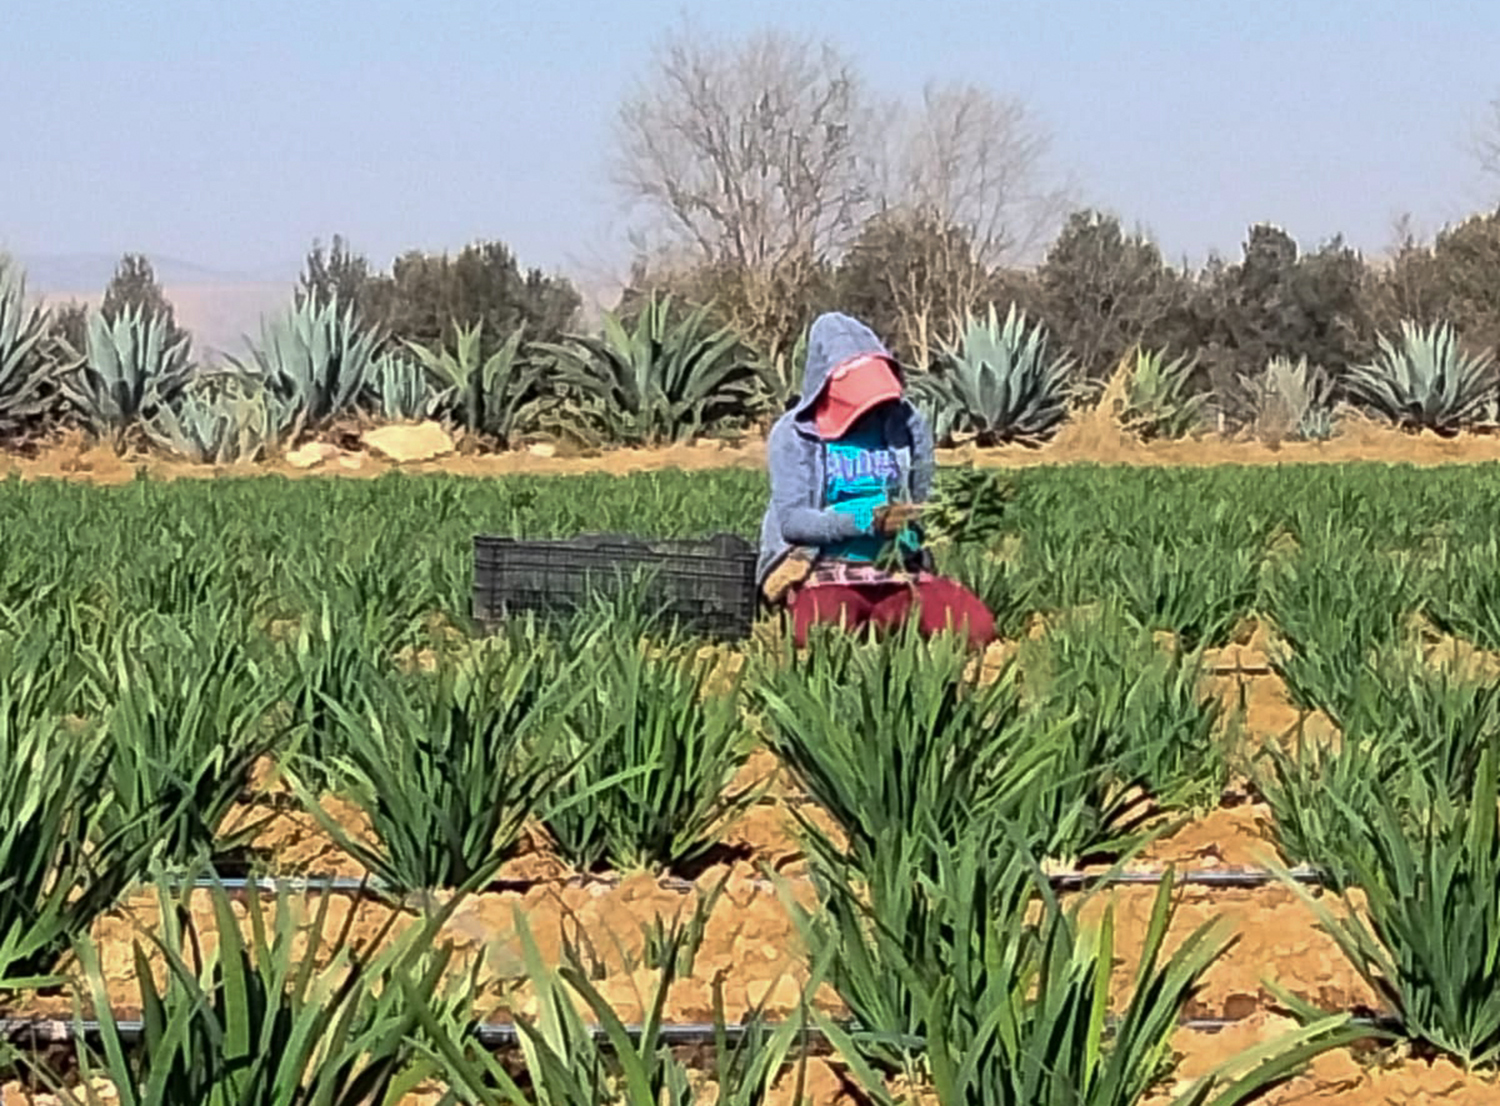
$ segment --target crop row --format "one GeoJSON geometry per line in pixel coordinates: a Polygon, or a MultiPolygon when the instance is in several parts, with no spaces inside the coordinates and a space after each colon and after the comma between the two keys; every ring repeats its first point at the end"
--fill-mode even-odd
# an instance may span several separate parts
{"type": "MultiPolygon", "coordinates": [[[[909,1071],[935,1048],[968,1050],[970,1029],[930,1024],[927,990],[952,970],[953,947],[931,943],[954,919],[928,915],[922,878],[981,882],[962,894],[972,911],[987,901],[997,871],[1013,916],[991,917],[980,908],[968,924],[1018,923],[1046,882],[1035,862],[1046,856],[1127,849],[1142,842],[1149,814],[1189,800],[1200,783],[1222,776],[1224,757],[1214,738],[1217,703],[1196,693],[1190,671],[1135,632],[1124,655],[1096,647],[1099,628],[1057,638],[1070,664],[1024,685],[1013,667],[984,682],[958,642],[904,637],[877,647],[829,637],[803,659],[754,657],[728,678],[694,644],[658,637],[647,643],[625,609],[594,611],[554,635],[532,625],[434,656],[432,670],[403,671],[357,630],[256,647],[252,630],[207,615],[185,628],[166,615],[139,622],[108,662],[36,628],[16,640],[4,705],[4,804],[11,815],[0,853],[7,888],[3,979],[12,987],[46,985],[68,951],[83,965],[100,1018],[112,1018],[88,932],[93,921],[153,870],[190,872],[232,843],[218,831],[256,762],[284,736],[285,769],[312,812],[320,785],[332,787],[367,816],[371,840],[359,841],[325,814],[325,826],[392,891],[478,889],[514,849],[521,824],[533,814],[578,868],[692,863],[755,788],[725,793],[755,741],[741,706],[753,706],[772,745],[832,823],[804,822],[824,907],[799,915],[818,983],[825,980],[868,1033],[849,1039],[850,1054],[873,1072],[909,1071]],[[867,897],[880,912],[877,945],[859,946],[867,897]]],[[[1158,1056],[1211,956],[1207,947],[1153,964],[1168,988],[1144,1010],[1141,1048],[1110,1059],[1094,1077],[1145,1088],[1156,1080],[1158,1056]]],[[[1103,1017],[1109,998],[1091,980],[1110,966],[1109,949],[1096,950],[1089,978],[1061,981],[1068,1010],[1039,1011],[1033,1035],[1078,1017],[1080,1002],[1103,1017]]],[[[276,951],[243,955],[265,974],[290,956],[291,921],[274,928],[276,951]]],[[[1047,940],[1089,950],[1072,911],[1055,910],[1047,940]]],[[[659,961],[675,965],[690,932],[658,934],[659,961]]],[[[960,1018],[1001,996],[975,993],[957,999],[960,1018]]],[[[238,925],[224,900],[215,930],[238,925]]],[[[565,978],[586,985],[580,964],[564,964],[565,978]]],[[[1012,1066],[1022,1053],[1000,1050],[992,1064],[1012,1066]]],[[[161,945],[177,948],[183,936],[168,929],[161,945]]],[[[163,918],[175,914],[164,886],[163,918]]]]}
{"type": "MultiPolygon", "coordinates": [[[[1367,635],[1418,612],[1488,648],[1500,648],[1494,593],[1500,550],[1490,524],[1500,508],[1500,474],[1487,467],[1428,469],[1353,465],[1280,469],[1138,470],[1085,466],[1017,471],[1002,488],[969,489],[959,473],[942,477],[952,499],[981,507],[947,528],[959,539],[940,551],[947,564],[979,588],[1012,631],[1028,617],[1115,598],[1144,626],[1220,645],[1246,616],[1265,611],[1285,629],[1368,616],[1367,635]]],[[[453,625],[469,629],[473,535],[565,536],[588,531],[631,532],[668,538],[729,530],[754,539],[767,495],[763,475],[731,469],[719,472],[481,480],[395,475],[368,482],[249,479],[165,484],[143,480],[112,489],[16,481],[0,487],[0,612],[80,605],[99,620],[147,612],[182,613],[201,605],[261,620],[299,617],[330,605],[382,623],[409,645],[427,615],[440,614],[453,625]]]]}
{"type": "MultiPolygon", "coordinates": [[[[1038,861],[1076,851],[1122,855],[1142,842],[1151,815],[1178,808],[1224,768],[1215,701],[1197,692],[1191,660],[1159,651],[1147,636],[1090,618],[1050,636],[1043,663],[982,680],[955,641],[902,638],[872,646],[829,637],[802,659],[753,658],[725,683],[691,643],[643,642],[625,610],[609,610],[554,638],[531,627],[435,658],[435,672],[409,671],[339,648],[348,665],[321,664],[275,706],[241,632],[214,622],[193,636],[134,638],[116,684],[100,679],[97,724],[57,710],[62,697],[89,683],[17,656],[6,706],[8,835],[4,843],[11,986],[42,983],[65,950],[90,970],[89,922],[158,865],[189,872],[226,842],[215,830],[280,723],[292,734],[288,770],[308,800],[318,773],[369,817],[372,842],[343,841],[393,889],[479,888],[513,847],[521,820],[534,811],[574,863],[667,864],[692,859],[745,794],[724,794],[752,741],[733,696],[745,696],[763,718],[765,738],[832,823],[802,818],[821,906],[798,915],[816,972],[870,1034],[848,1038],[856,1058],[888,1074],[946,1053],[954,1064],[976,1047],[973,1020],[1010,1012],[1024,1037],[1104,1014],[1110,948],[1051,896],[1038,861]],[[1011,989],[1043,969],[1041,1005],[1031,1009],[1011,989]],[[974,954],[987,966],[955,995],[944,990],[974,954]],[[336,672],[344,696],[311,693],[336,672]]],[[[1481,751],[1475,795],[1433,799],[1416,834],[1382,807],[1337,842],[1386,923],[1472,904],[1486,854],[1474,850],[1474,811],[1495,811],[1493,751],[1481,751]],[[1425,831],[1430,862],[1458,869],[1448,897],[1435,903],[1418,885],[1376,899],[1391,873],[1352,847],[1409,848],[1420,863],[1425,831]]],[[[1154,1081],[1160,1048],[1223,942],[1207,929],[1159,965],[1160,946],[1148,944],[1136,1051],[1106,1063],[1140,1068],[1093,1077],[1124,1080],[1137,1098],[1154,1081]]],[[[1369,963],[1412,1028],[1467,1056],[1491,1047],[1477,1010],[1424,1010],[1459,968],[1425,991],[1419,964],[1388,973],[1369,963]]],[[[1396,935],[1346,931],[1351,957],[1408,956],[1427,948],[1396,935]]],[[[969,1077],[988,1087],[1003,1072],[1024,1079],[1021,1046],[992,1041],[988,1067],[969,1077]]],[[[1347,1040],[1346,1023],[1309,1010],[1309,1042],[1347,1040]]],[[[1170,879],[1163,888],[1154,925],[1168,922],[1170,879]]],[[[1466,930],[1477,956],[1485,931],[1466,930]]],[[[1482,957],[1462,969],[1483,977],[1482,957]]]]}

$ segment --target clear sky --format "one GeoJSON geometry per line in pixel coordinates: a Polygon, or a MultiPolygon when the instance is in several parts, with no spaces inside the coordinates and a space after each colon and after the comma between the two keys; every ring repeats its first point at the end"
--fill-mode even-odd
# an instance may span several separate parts
{"type": "Polygon", "coordinates": [[[612,118],[622,94],[647,66],[652,44],[683,15],[727,34],[767,25],[829,37],[892,94],[916,93],[928,78],[975,80],[1026,100],[1054,134],[1057,164],[1075,175],[1085,198],[1153,231],[1171,255],[1236,254],[1251,221],[1277,221],[1308,245],[1340,231],[1365,250],[1385,247],[1394,215],[1410,211],[1424,229],[1466,215],[1489,199],[1466,144],[1489,101],[1500,94],[1500,4],[1492,0],[1051,0],[765,0],[752,4],[638,0],[559,2],[341,0],[0,0],[0,245],[25,255],[146,251],[233,272],[293,275],[311,238],[341,231],[382,266],[404,247],[449,248],[482,236],[511,242],[523,262],[580,273],[620,257],[616,203],[605,173],[612,118]]]}

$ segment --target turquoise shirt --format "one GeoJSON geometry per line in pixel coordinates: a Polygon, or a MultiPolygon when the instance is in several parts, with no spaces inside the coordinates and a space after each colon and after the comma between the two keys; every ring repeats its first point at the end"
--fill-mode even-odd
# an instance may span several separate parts
{"type": "MultiPolygon", "coordinates": [[[[825,442],[825,502],[831,509],[852,515],[864,535],[824,547],[823,555],[830,558],[866,563],[875,561],[886,547],[888,539],[873,534],[875,510],[892,501],[909,499],[910,450],[886,447],[878,420],[866,419],[857,424],[842,438],[825,442]]],[[[898,540],[903,547],[915,551],[915,535],[907,529],[898,540]]]]}

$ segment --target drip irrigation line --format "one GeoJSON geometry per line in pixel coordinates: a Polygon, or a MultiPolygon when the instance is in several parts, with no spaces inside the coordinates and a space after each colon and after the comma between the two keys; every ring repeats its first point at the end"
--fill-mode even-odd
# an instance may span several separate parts
{"type": "MultiPolygon", "coordinates": [[[[205,890],[218,886],[231,893],[357,894],[363,891],[375,894],[386,894],[382,882],[372,878],[310,876],[289,878],[199,877],[191,881],[194,890],[205,890]]],[[[1216,888],[1251,889],[1280,883],[1278,875],[1266,869],[1236,868],[1183,870],[1173,874],[1174,885],[1216,888]]],[[[1047,874],[1054,890],[1071,891],[1104,886],[1154,886],[1164,881],[1165,871],[1088,872],[1070,871],[1047,874]]],[[[491,893],[527,893],[542,887],[575,888],[584,887],[617,888],[625,882],[622,877],[573,876],[554,880],[505,879],[493,881],[482,890],[491,893]]],[[[1325,876],[1315,868],[1297,867],[1287,873],[1294,882],[1312,886],[1325,886],[1325,876]]],[[[666,877],[655,881],[660,889],[686,894],[699,888],[696,882],[675,877],[666,877]]],[[[746,881],[757,887],[773,890],[777,884],[764,878],[746,881]]],[[[188,880],[168,881],[174,889],[181,889],[188,880]]],[[[808,883],[807,876],[787,880],[795,885],[808,883]]]]}
{"type": "MultiPolygon", "coordinates": [[[[9,1019],[0,1019],[0,1039],[17,1045],[32,1044],[56,1045],[101,1039],[103,1029],[98,1020],[67,1021],[59,1019],[9,1019]]],[[[784,1023],[770,1021],[758,1023],[729,1023],[720,1028],[711,1023],[667,1023],[656,1028],[657,1044],[673,1048],[714,1046],[722,1038],[726,1044],[736,1044],[755,1033],[772,1034],[784,1023]]],[[[471,1027],[470,1032],[485,1048],[498,1050],[518,1047],[526,1038],[515,1023],[484,1023],[471,1027]]],[[[1177,1028],[1187,1032],[1213,1034],[1243,1024],[1248,1018],[1199,1017],[1178,1019],[1177,1028]]],[[[122,1045],[139,1045],[144,1035],[144,1023],[138,1020],[120,1020],[114,1024],[122,1045]]],[[[1353,1016],[1350,1024],[1374,1031],[1400,1029],[1400,1020],[1387,1016],[1353,1016]]],[[[826,1033],[815,1025],[804,1025],[798,1035],[808,1044],[830,1045],[826,1033]]],[[[611,1046],[611,1040],[604,1026],[592,1025],[586,1028],[596,1045],[611,1046]]],[[[645,1027],[638,1024],[623,1027],[631,1042],[640,1042],[646,1035],[645,1027]]],[[[861,1032],[856,1022],[842,1022],[839,1029],[852,1035],[861,1032]]],[[[1118,1016],[1110,1016],[1105,1023],[1112,1027],[1118,1024],[1118,1016]]]]}
{"type": "MultiPolygon", "coordinates": [[[[1194,886],[1232,888],[1255,888],[1280,883],[1280,878],[1276,873],[1263,869],[1235,868],[1218,868],[1174,872],[1174,886],[1194,886]]],[[[1161,884],[1165,877],[1165,871],[1127,871],[1115,873],[1064,872],[1049,874],[1049,880],[1054,888],[1060,890],[1075,890],[1090,886],[1149,885],[1161,884]]],[[[1288,875],[1295,883],[1323,887],[1326,878],[1318,870],[1308,867],[1289,869],[1288,875]]]]}

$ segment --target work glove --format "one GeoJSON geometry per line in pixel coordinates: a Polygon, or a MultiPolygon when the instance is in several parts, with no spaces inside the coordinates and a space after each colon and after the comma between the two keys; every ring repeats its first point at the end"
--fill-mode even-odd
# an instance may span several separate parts
{"type": "Polygon", "coordinates": [[[922,509],[920,504],[906,502],[888,503],[876,509],[873,517],[874,533],[891,538],[899,535],[911,524],[916,522],[921,517],[922,509]]]}

